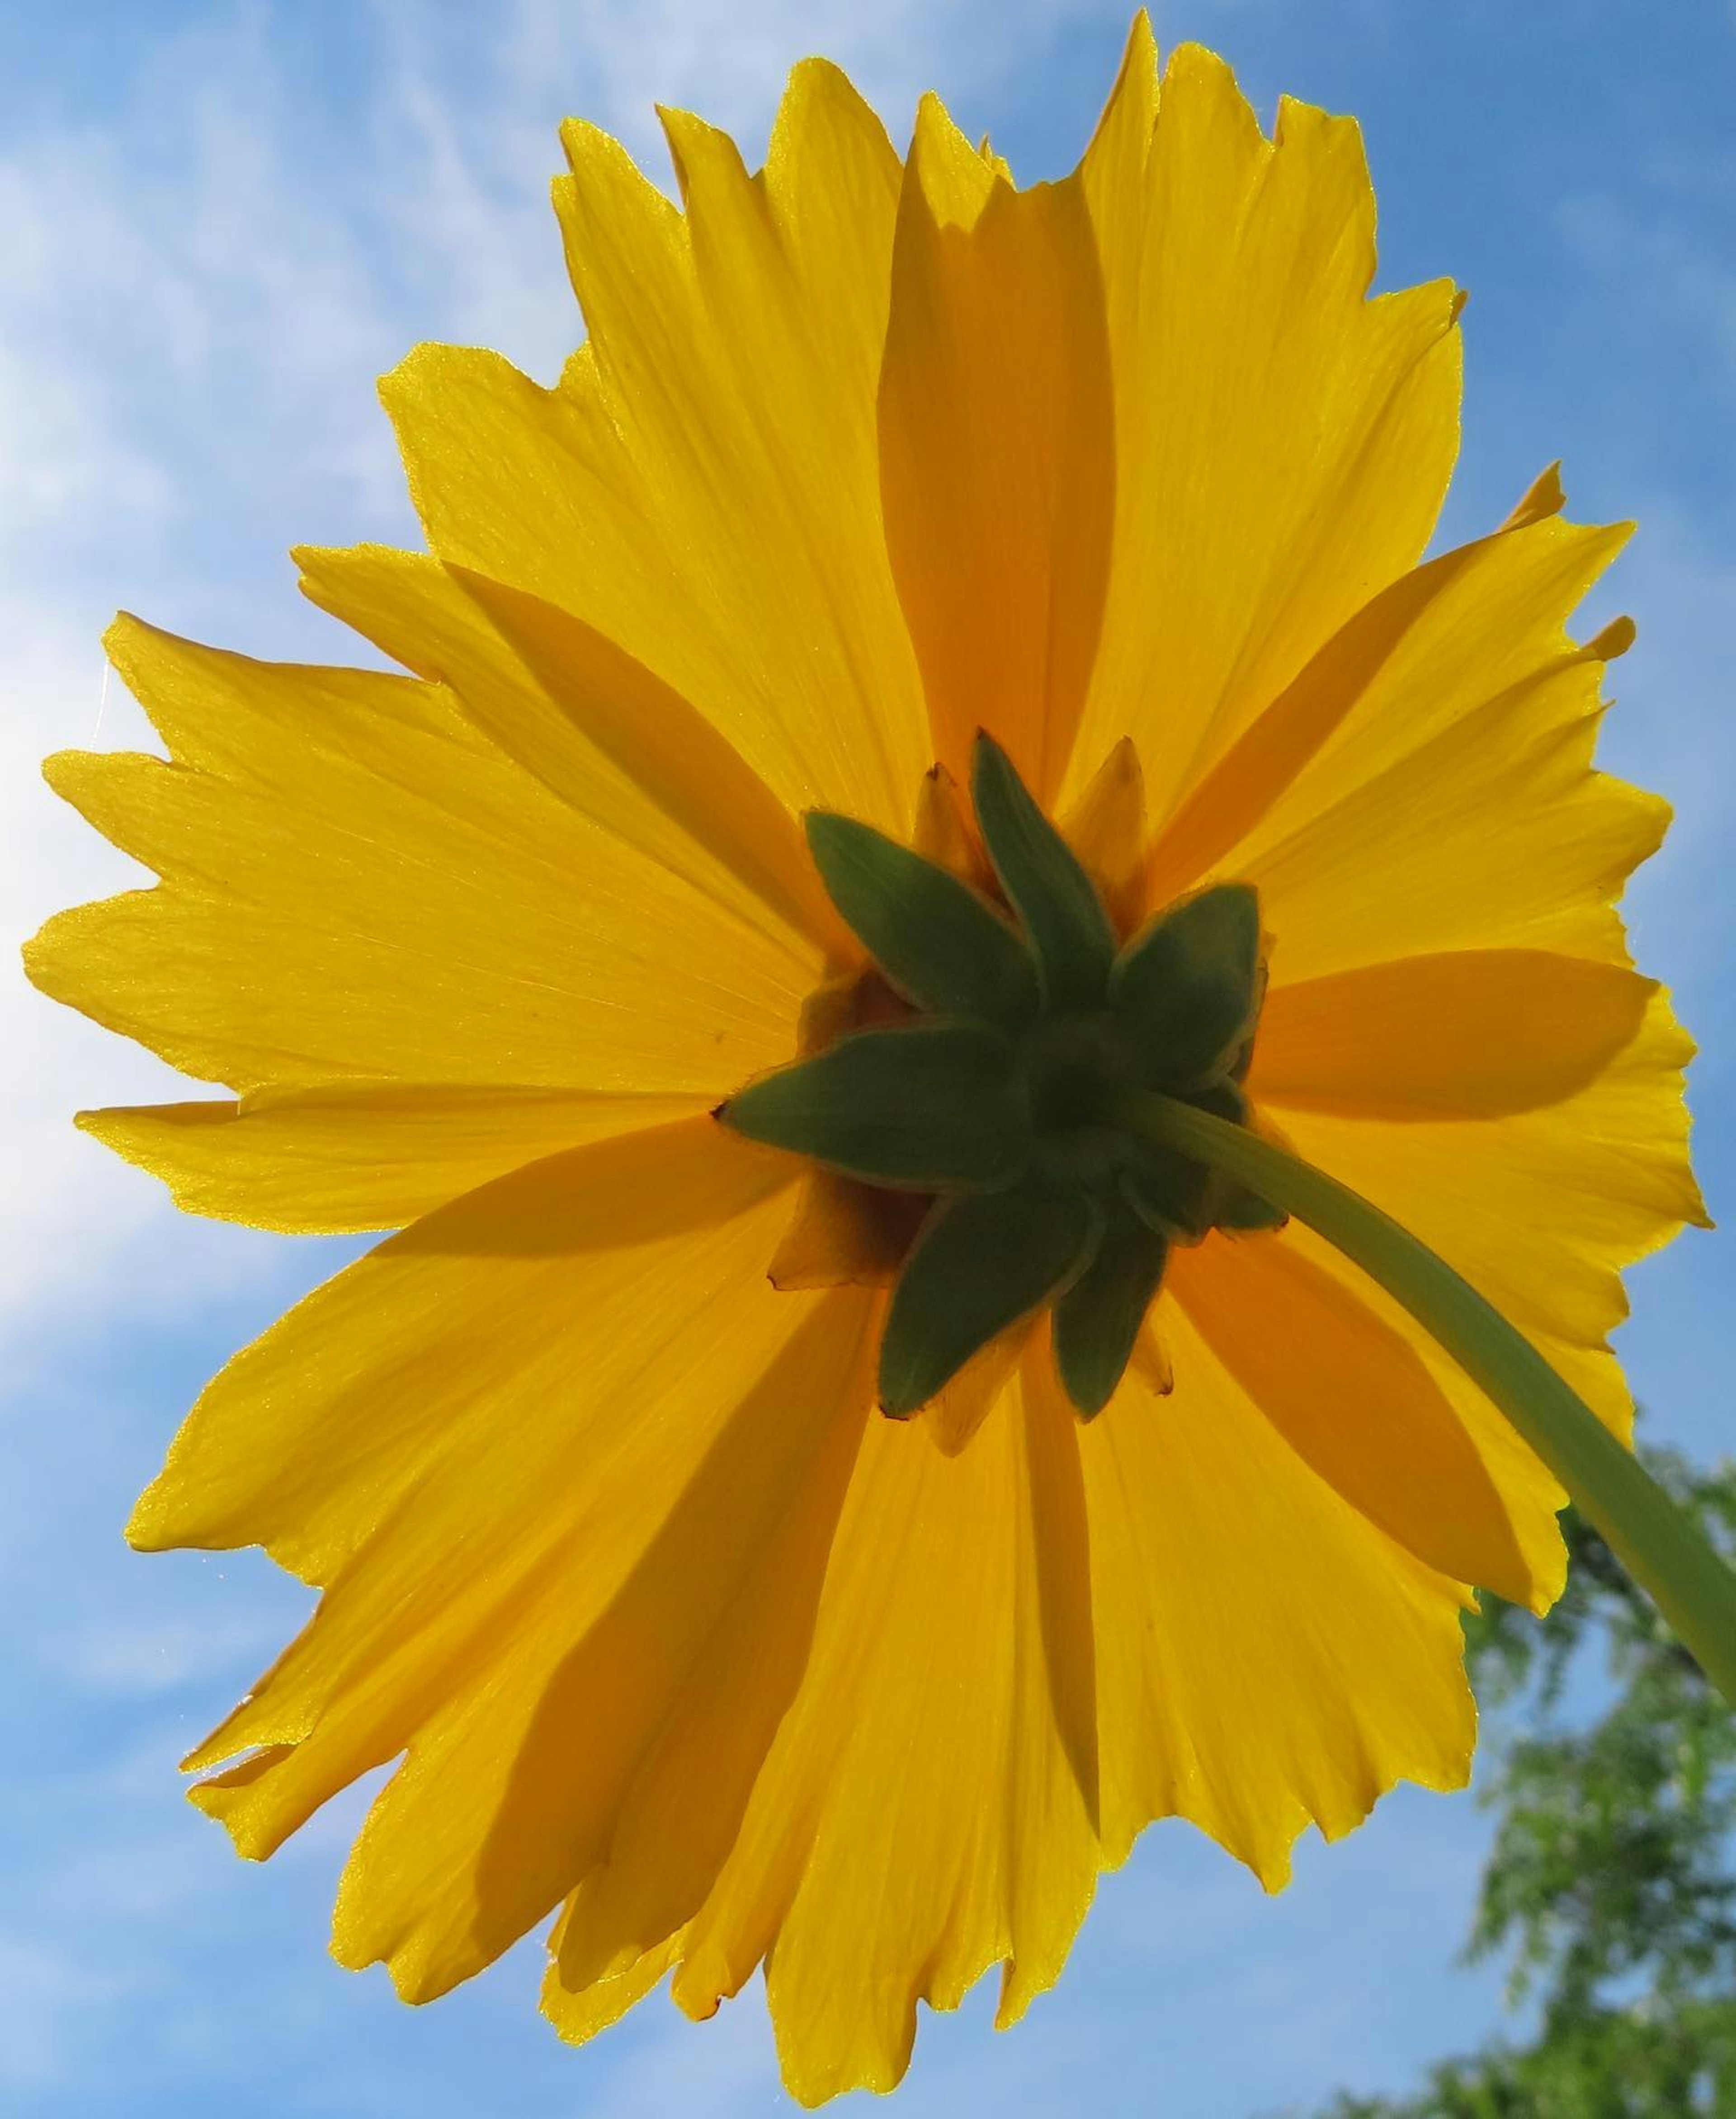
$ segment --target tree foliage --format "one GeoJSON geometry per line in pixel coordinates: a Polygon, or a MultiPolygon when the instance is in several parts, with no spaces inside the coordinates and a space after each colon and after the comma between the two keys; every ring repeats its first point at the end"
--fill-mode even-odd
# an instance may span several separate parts
{"type": "MultiPolygon", "coordinates": [[[[1498,1817],[1466,1952],[1472,1959],[1505,1956],[1511,2003],[1529,2003],[1538,2031],[1528,2046],[1504,2042],[1434,2066],[1421,2093],[1397,2099],[1341,2094],[1316,2119],[1695,2119],[1736,2114],[1736,1871],[1730,1858],[1736,1816],[1736,1720],[1594,1531],[1571,1509],[1562,1519],[1571,1557],[1567,1593],[1543,1623],[1492,1598],[1467,1625],[1469,1667],[1488,1717],[1483,1797],[1498,1817]]],[[[1736,1551],[1736,1464],[1698,1473],[1670,1453],[1651,1450],[1648,1466],[1691,1510],[1726,1558],[1736,1551]]]]}

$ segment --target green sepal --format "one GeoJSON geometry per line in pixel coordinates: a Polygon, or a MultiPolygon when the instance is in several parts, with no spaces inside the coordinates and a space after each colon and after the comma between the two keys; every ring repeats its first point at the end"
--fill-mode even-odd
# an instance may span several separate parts
{"type": "Polygon", "coordinates": [[[1215,1190],[1209,1167],[1176,1151],[1141,1143],[1138,1153],[1121,1175],[1121,1191],[1128,1205],[1146,1226],[1169,1243],[1190,1247],[1202,1242],[1214,1224],[1215,1190]]]}
{"type": "Polygon", "coordinates": [[[1148,1309],[1161,1283],[1169,1249],[1167,1242],[1120,1200],[1109,1203],[1104,1233],[1091,1263],[1058,1301],[1053,1315],[1053,1342],[1057,1367],[1068,1396],[1082,1417],[1089,1421],[1107,1404],[1122,1377],[1148,1309]]]}
{"type": "MultiPolygon", "coordinates": [[[[1228,1185],[1208,1166],[1174,1150],[1143,1140],[1136,1144],[1121,1181],[1122,1194],[1144,1222],[1176,1244],[1189,1247],[1200,1243],[1214,1226],[1227,1226],[1224,1210],[1232,1197],[1228,1185]]],[[[1246,1093],[1232,1082],[1220,1078],[1179,1100],[1233,1124],[1246,1125],[1250,1111],[1246,1093]]],[[[1251,1228],[1278,1226],[1268,1221],[1256,1220],[1234,1225],[1251,1228]]],[[[1264,1205],[1250,1194],[1244,1195],[1250,1212],[1264,1205]]]]}
{"type": "Polygon", "coordinates": [[[1038,1012],[1040,995],[1035,964],[1022,936],[983,896],[946,869],[869,826],[838,813],[815,810],[805,818],[808,844],[824,886],[835,906],[893,986],[914,1005],[932,1014],[976,1017],[1010,1027],[1027,1022],[1038,1012]]]}
{"type": "Polygon", "coordinates": [[[1088,1264],[1103,1229],[1102,1210],[1083,1189],[1032,1181],[993,1196],[964,1194],[940,1203],[924,1223],[895,1287],[880,1347],[878,1393],[883,1411],[901,1419],[917,1412],[988,1342],[1068,1287],[1088,1264]]]}
{"type": "Polygon", "coordinates": [[[1207,888],[1155,918],[1130,940],[1113,964],[1109,986],[1112,1009],[1138,1052],[1146,1086],[1182,1089],[1207,1082],[1232,1065],[1249,1039],[1261,999],[1260,915],[1257,894],[1250,885],[1231,883],[1207,888]]]}
{"type": "Polygon", "coordinates": [[[750,1084],[717,1109],[719,1120],[752,1139],[810,1157],[833,1169],[880,1186],[920,1191],[1005,1188],[1025,1173],[1033,1137],[1028,1094],[1011,1040],[989,1025],[964,1022],[926,1022],[861,1032],[750,1084]]]}
{"type": "Polygon", "coordinates": [[[1005,752],[986,733],[977,734],[972,758],[972,800],[982,840],[1002,887],[1034,950],[1045,1002],[1051,1012],[1101,1007],[1117,945],[1116,934],[1095,886],[1070,848],[1028,791],[1005,752]]]}
{"type": "Polygon", "coordinates": [[[1288,1214],[1243,1185],[1220,1179],[1214,1215],[1215,1226],[1238,1233],[1265,1232],[1281,1229],[1288,1222],[1288,1214]]]}

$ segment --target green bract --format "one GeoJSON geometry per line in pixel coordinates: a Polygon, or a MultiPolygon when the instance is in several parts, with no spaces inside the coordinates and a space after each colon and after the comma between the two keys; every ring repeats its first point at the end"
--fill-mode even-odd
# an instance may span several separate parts
{"type": "Polygon", "coordinates": [[[1008,1187],[1026,1173],[1032,1159],[1033,1130],[1027,1085],[1014,1041],[992,1025],[966,1020],[931,1019],[849,1036],[811,1060],[773,1073],[738,1093],[723,1109],[730,1124],[750,1137],[812,1156],[847,1175],[895,1189],[934,1192],[1008,1187]]]}
{"type": "Polygon", "coordinates": [[[962,1195],[941,1202],[923,1225],[895,1288],[880,1352],[880,1393],[884,1411],[905,1417],[923,1405],[987,1342],[1073,1283],[1088,1268],[1102,1234],[1103,1211],[1090,1192],[1078,1186],[1029,1178],[1000,1197],[962,1195]]]}
{"type": "Polygon", "coordinates": [[[1049,1303],[1060,1377],[1074,1406],[1088,1419],[1107,1403],[1124,1372],[1172,1245],[1200,1243],[1213,1229],[1261,1230],[1283,1220],[1267,1203],[1180,1151],[1144,1142],[1116,1120],[1116,1097],[1131,1090],[1163,1091],[1218,1118],[1246,1124],[1245,1073],[1263,990],[1258,901],[1251,888],[1231,883],[1200,891],[1153,918],[1123,947],[1091,879],[992,739],[978,735],[970,775],[976,818],[1005,908],[940,865],[850,818],[819,811],[807,818],[808,842],[828,893],[910,1018],[855,1033],[749,1085],[718,1110],[739,1132],[869,1185],[932,1198],[897,1282],[880,1356],[880,1398],[887,1413],[903,1417],[921,1408],[988,1342],[1049,1303]]]}
{"type": "Polygon", "coordinates": [[[945,869],[854,819],[832,813],[812,812],[806,819],[808,844],[831,900],[895,990],[920,1009],[1015,1025],[1032,1020],[1041,1006],[1037,971],[1030,952],[1012,924],[976,891],[945,869]]]}

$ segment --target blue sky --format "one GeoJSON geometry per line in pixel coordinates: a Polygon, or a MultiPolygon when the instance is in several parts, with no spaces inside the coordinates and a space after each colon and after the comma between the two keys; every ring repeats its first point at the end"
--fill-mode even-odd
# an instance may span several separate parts
{"type": "MultiPolygon", "coordinates": [[[[39,789],[35,761],[52,747],[136,740],[135,710],[103,677],[96,635],[116,605],[256,653],[341,659],[354,647],[295,596],[290,544],[415,538],[372,378],[422,337],[490,343],[547,379],[577,333],[545,192],[564,114],[604,122],[661,174],[652,100],[696,107],[759,148],[787,64],[813,49],[849,64],[898,137],[928,85],[1032,177],[1072,160],[1112,76],[1126,14],[1090,0],[504,0],[494,5],[63,3],[0,11],[0,913],[11,935],[126,873],[39,789]]],[[[411,2012],[323,1954],[329,1894],[360,1802],[338,1806],[262,1871],[240,1863],[176,1793],[174,1760],[248,1682],[300,1616],[304,1597],[253,1556],[132,1557],[118,1528],[190,1396],[228,1352],[332,1266],[340,1250],[189,1223],[67,1125],[73,1106],[163,1092],[162,1069],[37,999],[0,971],[0,1120],[9,1182],[0,1198],[0,1399],[8,1472],[0,1494],[0,1676],[12,1704],[0,1778],[0,2112],[39,2119],[246,2110],[262,2119],[766,2113],[782,2104],[757,2000],[694,2029],[659,2001],[585,2052],[562,2050],[535,2016],[536,1945],[435,2008],[411,2012]]],[[[1736,756],[1726,635],[1736,592],[1735,13],[1721,0],[1668,9],[1608,0],[1184,0],[1155,11],[1163,43],[1192,35],[1224,51],[1264,114],[1281,88],[1362,118],[1381,198],[1384,281],[1453,274],[1470,288],[1465,450],[1442,536],[1488,528],[1547,460],[1562,456],[1575,512],[1640,517],[1641,533],[1597,606],[1637,616],[1641,645],[1618,669],[1604,758],[1677,803],[1678,832],[1631,899],[1641,962],[1670,981],[1706,1050],[1693,1080],[1700,1166],[1715,1213],[1736,1216],[1736,946],[1728,874],[1736,756]]],[[[1487,1831],[1474,1803],[1401,1792],[1343,1846],[1305,1845],[1292,1891],[1275,1902],[1184,1826],[1156,1829],[1102,1894],[1063,1985],[1012,2035],[991,2038],[988,1995],[924,2026],[901,2109],[1251,2119],[1344,2084],[1394,2087],[1498,2020],[1499,1976],[1455,1968],[1487,1831]]],[[[1730,1449],[1731,1237],[1694,1236],[1632,1276],[1636,1315],[1622,1342],[1654,1430],[1706,1455],[1730,1449]]]]}

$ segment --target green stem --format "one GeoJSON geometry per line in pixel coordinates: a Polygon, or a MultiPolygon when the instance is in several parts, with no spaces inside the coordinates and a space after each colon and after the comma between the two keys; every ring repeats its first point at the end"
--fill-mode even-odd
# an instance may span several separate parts
{"type": "Polygon", "coordinates": [[[1477,1383],[1560,1481],[1636,1580],[1642,1585],[1724,1698],[1736,1706],[1736,1579],[1689,1518],[1524,1338],[1457,1273],[1389,1216],[1324,1172],[1246,1129],[1163,1095],[1135,1090],[1121,1092],[1113,1108],[1117,1121],[1140,1137],[1212,1165],[1315,1230],[1386,1289],[1477,1383]]]}

